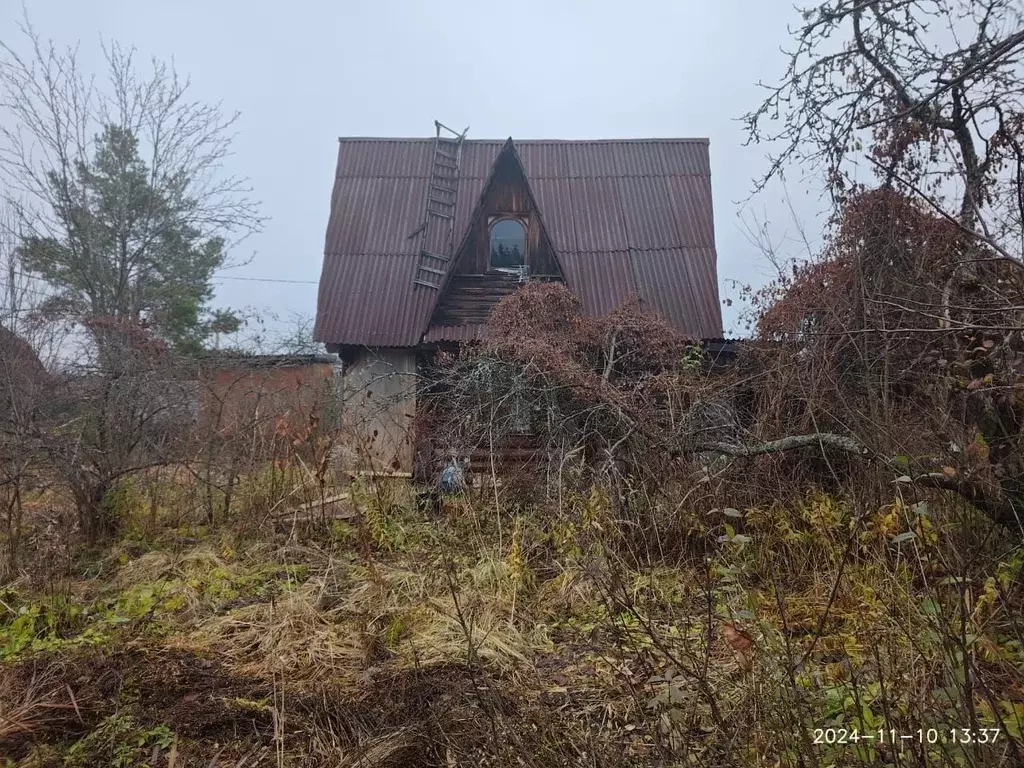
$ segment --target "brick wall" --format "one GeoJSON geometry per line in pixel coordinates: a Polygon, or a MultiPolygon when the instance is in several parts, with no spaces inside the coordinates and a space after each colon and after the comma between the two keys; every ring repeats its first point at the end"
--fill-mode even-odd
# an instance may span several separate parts
{"type": "Polygon", "coordinates": [[[200,375],[199,390],[199,416],[201,426],[214,429],[221,434],[270,434],[284,423],[294,429],[300,429],[308,425],[311,413],[322,419],[334,419],[338,405],[333,390],[333,378],[337,363],[330,357],[259,357],[219,361],[205,365],[200,375]]]}

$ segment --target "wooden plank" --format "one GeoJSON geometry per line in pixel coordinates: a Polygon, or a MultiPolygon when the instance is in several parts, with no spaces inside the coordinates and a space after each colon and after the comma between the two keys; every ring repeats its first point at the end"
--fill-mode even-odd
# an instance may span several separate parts
{"type": "Polygon", "coordinates": [[[327,497],[321,500],[318,500],[300,505],[295,509],[302,510],[306,510],[315,508],[340,501],[349,499],[351,495],[347,492],[344,492],[327,497]]]}

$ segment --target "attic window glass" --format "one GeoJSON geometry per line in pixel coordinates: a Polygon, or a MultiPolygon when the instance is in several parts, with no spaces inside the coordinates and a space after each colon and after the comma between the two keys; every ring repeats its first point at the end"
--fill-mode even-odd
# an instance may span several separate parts
{"type": "Polygon", "coordinates": [[[525,262],[527,242],[526,229],[519,219],[505,218],[497,221],[491,226],[490,235],[490,264],[492,268],[514,268],[522,266],[525,262]]]}

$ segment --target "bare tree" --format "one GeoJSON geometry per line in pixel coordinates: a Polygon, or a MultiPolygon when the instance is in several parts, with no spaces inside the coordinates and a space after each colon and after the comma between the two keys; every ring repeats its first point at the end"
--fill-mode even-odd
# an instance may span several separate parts
{"type": "Polygon", "coordinates": [[[189,80],[181,78],[173,67],[154,59],[147,73],[138,68],[136,50],[115,43],[104,46],[106,77],[100,80],[82,69],[77,48],[63,49],[43,40],[26,18],[21,25],[23,46],[0,40],[0,103],[6,116],[0,123],[0,172],[21,233],[21,264],[54,286],[65,309],[79,315],[105,316],[148,323],[170,341],[195,344],[207,333],[205,307],[211,296],[210,277],[226,262],[230,245],[261,227],[262,220],[247,181],[225,173],[238,116],[192,98],[189,80]]]}
{"type": "Polygon", "coordinates": [[[902,185],[1004,255],[1019,259],[1021,252],[1020,225],[1024,202],[1024,77],[1020,56],[1024,48],[1024,5],[1015,0],[832,0],[802,10],[803,25],[793,32],[795,45],[782,81],[769,87],[764,103],[744,117],[750,141],[780,147],[759,186],[795,161],[810,161],[825,172],[834,193],[839,198],[852,187],[856,167],[864,161],[885,183],[902,185]]]}
{"type": "Polygon", "coordinates": [[[823,170],[837,205],[836,223],[819,259],[784,275],[758,297],[758,333],[767,341],[786,343],[766,355],[767,367],[778,374],[778,392],[760,421],[766,442],[734,452],[795,451],[793,432],[804,427],[811,441],[859,456],[870,455],[889,473],[923,486],[954,490],[1011,528],[1021,526],[1020,412],[1011,396],[1022,349],[1022,248],[1024,204],[1024,5],[1016,0],[830,0],[803,11],[785,74],[759,107],[745,116],[749,139],[779,148],[759,186],[797,161],[823,170]],[[895,457],[931,457],[926,461],[893,461],[895,457]]]}
{"type": "Polygon", "coordinates": [[[88,341],[86,353],[64,346],[63,355],[76,374],[67,378],[62,416],[35,433],[37,451],[72,489],[83,530],[95,538],[115,525],[105,498],[121,476],[173,456],[173,425],[189,403],[178,352],[197,351],[209,334],[231,329],[231,317],[208,311],[213,273],[228,263],[231,246],[261,227],[262,219],[247,181],[226,172],[238,115],[194,98],[188,80],[157,59],[141,67],[135,50],[115,43],[102,46],[107,70],[99,78],[84,69],[77,48],[61,48],[39,35],[26,16],[20,26],[21,40],[0,40],[0,181],[11,215],[5,284],[8,319],[59,318],[78,327],[78,341],[88,341]],[[35,299],[28,315],[15,289],[35,299]]]}

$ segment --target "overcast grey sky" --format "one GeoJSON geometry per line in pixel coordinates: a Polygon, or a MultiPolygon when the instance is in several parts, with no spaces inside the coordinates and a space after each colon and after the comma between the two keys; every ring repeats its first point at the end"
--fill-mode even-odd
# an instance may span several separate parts
{"type": "MultiPolygon", "coordinates": [[[[136,46],[142,55],[174,60],[179,72],[192,76],[195,96],[242,112],[232,171],[249,176],[270,220],[262,233],[242,243],[241,255],[255,254],[250,264],[230,275],[314,281],[318,279],[339,135],[432,136],[434,119],[469,130],[471,138],[609,138],[709,136],[722,296],[734,294],[727,281],[758,282],[769,272],[765,261],[743,233],[739,216],[753,177],[765,168],[764,147],[743,147],[743,129],[736,119],[759,101],[758,78],[775,79],[786,63],[779,50],[788,40],[786,26],[800,21],[789,0],[639,0],[629,3],[594,0],[522,0],[516,3],[418,2],[411,0],[174,1],[104,0],[27,0],[29,15],[41,34],[63,44],[81,41],[82,60],[101,72],[100,36],[136,46]]],[[[315,313],[316,285],[223,281],[218,284],[218,305],[267,307],[282,315],[315,313]]],[[[767,216],[776,240],[795,232],[779,186],[749,203],[745,215],[767,216]]],[[[789,193],[799,214],[816,233],[815,214],[823,208],[815,190],[790,182],[789,193]]],[[[17,43],[14,26],[21,14],[22,0],[0,0],[0,35],[17,43]]],[[[726,310],[727,331],[735,312],[726,310]]]]}

